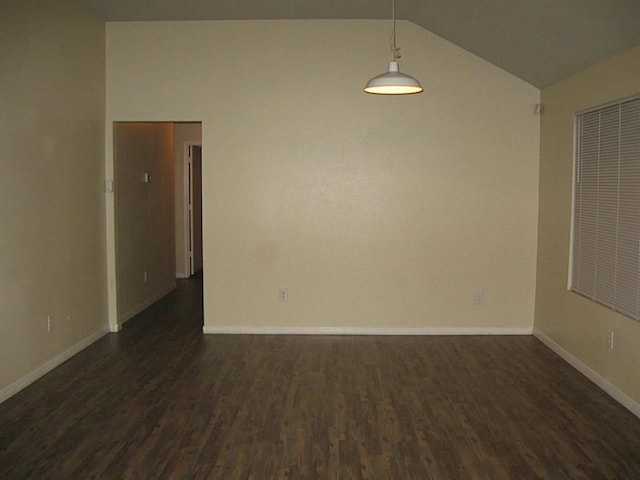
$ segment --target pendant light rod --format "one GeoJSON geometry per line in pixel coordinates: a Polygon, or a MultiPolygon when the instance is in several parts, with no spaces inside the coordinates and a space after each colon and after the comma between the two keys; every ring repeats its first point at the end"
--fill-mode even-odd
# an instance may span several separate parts
{"type": "Polygon", "coordinates": [[[396,21],[395,4],[395,0],[392,0],[392,62],[400,58],[399,49],[397,48],[396,31],[396,21]]]}

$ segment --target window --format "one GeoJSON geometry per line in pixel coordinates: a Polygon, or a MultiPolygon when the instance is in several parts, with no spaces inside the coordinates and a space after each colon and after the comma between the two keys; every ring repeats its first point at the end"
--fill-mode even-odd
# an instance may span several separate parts
{"type": "Polygon", "coordinates": [[[575,148],[574,199],[570,285],[571,290],[632,318],[640,321],[640,96],[580,113],[575,116],[575,148]]]}

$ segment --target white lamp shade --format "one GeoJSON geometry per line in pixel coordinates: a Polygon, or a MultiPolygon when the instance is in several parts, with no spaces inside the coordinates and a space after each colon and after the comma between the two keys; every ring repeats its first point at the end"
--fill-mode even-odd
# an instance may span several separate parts
{"type": "Polygon", "coordinates": [[[418,80],[408,75],[399,72],[398,63],[392,60],[389,65],[389,71],[372,78],[367,84],[364,89],[365,93],[391,95],[413,94],[422,92],[423,88],[420,84],[418,80]]]}

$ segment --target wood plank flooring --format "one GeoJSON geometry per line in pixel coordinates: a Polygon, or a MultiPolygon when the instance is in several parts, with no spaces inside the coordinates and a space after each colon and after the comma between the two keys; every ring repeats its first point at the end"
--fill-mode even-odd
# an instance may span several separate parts
{"type": "Polygon", "coordinates": [[[105,337],[0,406],[0,478],[105,479],[539,479],[640,479],[640,421],[532,337],[202,336],[201,283],[197,280],[184,280],[177,291],[127,323],[122,332],[105,337]]]}

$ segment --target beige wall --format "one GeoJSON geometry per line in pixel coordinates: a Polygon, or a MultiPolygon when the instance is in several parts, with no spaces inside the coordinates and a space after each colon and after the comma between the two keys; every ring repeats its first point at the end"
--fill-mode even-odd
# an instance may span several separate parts
{"type": "Polygon", "coordinates": [[[173,123],[116,123],[115,128],[115,160],[116,240],[118,295],[118,315],[120,324],[140,312],[175,288],[174,165],[174,132],[173,123]],[[145,182],[145,174],[149,174],[149,181],[145,182]]]}
{"type": "Polygon", "coordinates": [[[569,291],[568,278],[572,197],[573,147],[573,116],[575,112],[632,95],[640,93],[640,47],[610,59],[543,90],[542,98],[545,108],[541,128],[540,198],[538,271],[535,326],[536,332],[543,334],[635,401],[640,403],[640,324],[569,291]],[[612,351],[607,348],[608,331],[614,331],[615,347],[612,351]]]}
{"type": "Polygon", "coordinates": [[[2,269],[0,280],[0,401],[26,384],[24,378],[34,379],[53,365],[68,350],[97,338],[107,325],[104,208],[104,48],[104,25],[90,16],[74,2],[24,1],[0,2],[0,219],[0,262],[2,269]],[[53,332],[47,333],[47,314],[54,319],[53,332]]]}
{"type": "Polygon", "coordinates": [[[186,200],[185,195],[188,191],[185,187],[184,156],[184,146],[186,142],[190,142],[194,144],[201,144],[202,140],[202,128],[200,123],[190,122],[188,123],[177,123],[174,125],[175,189],[175,223],[176,231],[175,235],[176,251],[176,276],[180,278],[189,276],[189,247],[187,239],[188,221],[185,214],[185,204],[186,200]]]}
{"type": "MultiPolygon", "coordinates": [[[[227,327],[237,329],[330,327],[483,329],[493,327],[522,331],[533,328],[538,176],[539,118],[533,113],[539,90],[409,22],[398,22],[398,34],[403,53],[401,68],[423,81],[425,94],[406,98],[372,97],[361,92],[365,82],[388,66],[388,21],[229,21],[225,22],[107,23],[107,121],[203,119],[204,163],[205,332],[227,327]],[[472,305],[475,290],[485,291],[485,306],[472,305]],[[289,288],[289,303],[278,302],[278,288],[289,288]]],[[[111,142],[107,137],[107,168],[110,172],[111,142]]]]}

